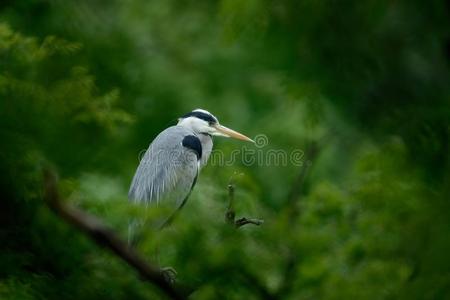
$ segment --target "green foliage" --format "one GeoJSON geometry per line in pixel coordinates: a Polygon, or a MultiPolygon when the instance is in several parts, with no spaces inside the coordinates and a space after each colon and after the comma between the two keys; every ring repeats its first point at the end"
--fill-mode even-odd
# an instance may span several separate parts
{"type": "Polygon", "coordinates": [[[254,150],[255,156],[281,150],[289,154],[299,149],[304,156],[299,164],[246,163],[240,155],[232,164],[210,163],[202,172],[191,198],[172,226],[160,232],[146,227],[138,248],[148,259],[177,269],[179,282],[196,287],[192,299],[445,299],[450,297],[449,186],[449,122],[450,109],[449,30],[448,6],[442,1],[363,1],[353,2],[319,1],[121,1],[6,1],[0,5],[0,188],[0,299],[154,299],[162,296],[156,288],[141,281],[133,270],[49,211],[42,201],[42,167],[52,165],[60,175],[59,189],[67,201],[99,217],[112,226],[126,241],[129,218],[155,219],[159,210],[128,205],[126,193],[141,153],[160,130],[174,123],[178,116],[197,107],[208,109],[224,124],[251,136],[264,133],[269,143],[260,148],[218,138],[214,145],[227,162],[236,149],[254,150]],[[232,175],[236,183],[236,215],[264,218],[262,227],[246,226],[238,230],[226,225],[227,185],[232,175]],[[298,180],[306,168],[306,178],[298,180]]]}

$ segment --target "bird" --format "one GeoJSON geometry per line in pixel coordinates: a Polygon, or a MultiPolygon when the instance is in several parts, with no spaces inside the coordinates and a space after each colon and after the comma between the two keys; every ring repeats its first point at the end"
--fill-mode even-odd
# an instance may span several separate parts
{"type": "Polygon", "coordinates": [[[203,109],[195,109],[180,117],[177,124],[166,129],[159,133],[151,143],[140,161],[132,181],[128,194],[129,201],[136,204],[151,205],[159,206],[163,204],[168,208],[168,214],[158,227],[163,228],[171,223],[176,215],[186,203],[196,183],[200,171],[206,164],[213,148],[213,137],[218,136],[231,138],[254,143],[252,139],[236,131],[221,125],[216,117],[208,111],[203,109]]]}

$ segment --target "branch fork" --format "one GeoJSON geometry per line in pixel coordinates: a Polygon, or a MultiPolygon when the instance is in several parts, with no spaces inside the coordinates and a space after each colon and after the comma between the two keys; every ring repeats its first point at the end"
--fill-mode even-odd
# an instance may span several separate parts
{"type": "Polygon", "coordinates": [[[225,215],[225,219],[227,223],[237,228],[239,228],[245,225],[250,224],[256,225],[258,226],[264,223],[264,220],[260,219],[252,218],[241,217],[243,218],[236,219],[236,215],[234,207],[235,193],[235,186],[231,179],[230,178],[230,182],[228,185],[228,192],[229,204],[225,215]]]}

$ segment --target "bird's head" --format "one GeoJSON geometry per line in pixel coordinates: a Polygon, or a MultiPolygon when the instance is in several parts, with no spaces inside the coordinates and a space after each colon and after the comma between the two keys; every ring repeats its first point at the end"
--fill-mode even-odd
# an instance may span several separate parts
{"type": "Polygon", "coordinates": [[[247,141],[254,142],[253,140],[246,136],[240,133],[219,124],[218,119],[208,111],[201,109],[196,109],[184,115],[178,119],[178,125],[186,127],[199,134],[206,134],[214,136],[220,136],[229,137],[241,140],[247,141]]]}

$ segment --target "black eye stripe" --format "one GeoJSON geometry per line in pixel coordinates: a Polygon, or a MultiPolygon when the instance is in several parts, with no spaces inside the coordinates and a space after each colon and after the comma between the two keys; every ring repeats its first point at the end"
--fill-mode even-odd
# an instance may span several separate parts
{"type": "Polygon", "coordinates": [[[190,112],[182,116],[181,118],[195,117],[203,120],[211,124],[214,124],[218,122],[216,118],[209,114],[203,112],[197,111],[192,111],[194,112],[190,112]]]}

